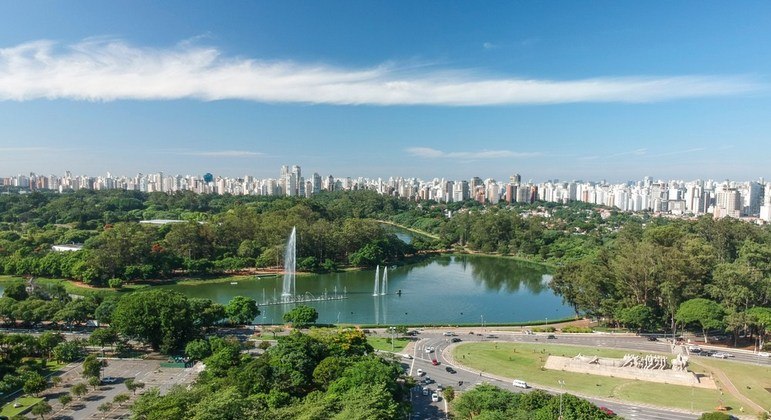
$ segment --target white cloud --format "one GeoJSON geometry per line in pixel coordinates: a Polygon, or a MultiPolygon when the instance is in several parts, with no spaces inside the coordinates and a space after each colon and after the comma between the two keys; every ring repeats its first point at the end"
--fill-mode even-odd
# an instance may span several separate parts
{"type": "Polygon", "coordinates": [[[497,45],[490,42],[484,42],[483,45],[482,45],[485,50],[489,50],[498,48],[498,46],[497,45]]]}
{"type": "Polygon", "coordinates": [[[425,147],[414,147],[405,149],[408,153],[414,156],[428,158],[451,158],[474,159],[518,158],[539,156],[541,153],[533,152],[517,152],[505,150],[487,150],[468,152],[446,152],[431,148],[425,147]]]}
{"type": "Polygon", "coordinates": [[[159,49],[134,46],[120,40],[93,38],[69,46],[50,41],[36,41],[0,49],[0,100],[62,99],[100,101],[127,100],[161,100],[184,99],[213,100],[233,99],[274,103],[301,103],[347,105],[416,105],[463,106],[597,102],[653,102],[687,98],[741,94],[766,89],[763,85],[745,77],[700,76],[694,75],[659,77],[604,77],[564,81],[510,77],[491,77],[470,71],[416,67],[402,68],[390,63],[363,69],[334,67],[325,65],[224,56],[217,48],[196,45],[188,40],[171,48],[159,49]]]}
{"type": "Polygon", "coordinates": [[[195,156],[214,157],[238,158],[259,156],[263,155],[263,153],[247,151],[229,150],[224,151],[212,151],[192,152],[184,153],[182,154],[195,156]]]}

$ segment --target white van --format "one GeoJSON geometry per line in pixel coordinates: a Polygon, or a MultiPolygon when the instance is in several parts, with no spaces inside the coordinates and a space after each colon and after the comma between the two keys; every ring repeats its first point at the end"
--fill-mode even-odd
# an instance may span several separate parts
{"type": "Polygon", "coordinates": [[[524,381],[518,379],[514,379],[512,383],[513,386],[518,387],[525,389],[529,388],[528,384],[524,381]]]}

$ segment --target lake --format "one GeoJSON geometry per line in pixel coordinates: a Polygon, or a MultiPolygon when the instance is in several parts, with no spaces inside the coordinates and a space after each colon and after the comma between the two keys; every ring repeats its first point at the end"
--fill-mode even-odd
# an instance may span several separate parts
{"type": "MultiPolygon", "coordinates": [[[[507,258],[467,255],[441,255],[417,263],[388,267],[388,295],[373,297],[375,269],[326,274],[301,274],[296,277],[296,290],[298,295],[318,297],[324,295],[345,294],[345,299],[304,303],[316,308],[319,313],[319,323],[396,324],[430,324],[500,323],[565,318],[575,314],[548,286],[551,277],[544,267],[507,258]]],[[[161,286],[176,290],[188,296],[208,298],[225,305],[232,297],[240,295],[252,297],[259,303],[276,299],[281,296],[282,276],[238,280],[236,285],[225,282],[161,286]]],[[[294,304],[260,305],[261,314],[256,323],[280,323],[282,314],[292,308],[294,304]]],[[[381,266],[380,273],[382,279],[383,270],[381,266]]]]}

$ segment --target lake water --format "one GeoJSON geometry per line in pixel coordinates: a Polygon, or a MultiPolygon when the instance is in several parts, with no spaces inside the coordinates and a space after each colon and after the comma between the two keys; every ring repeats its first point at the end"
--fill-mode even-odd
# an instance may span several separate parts
{"type": "MultiPolygon", "coordinates": [[[[345,291],[346,299],[304,303],[316,308],[319,313],[319,323],[402,324],[432,323],[437,324],[496,323],[554,319],[572,316],[573,312],[548,286],[551,277],[544,268],[511,259],[471,255],[453,256],[446,255],[432,258],[421,262],[388,269],[388,295],[372,297],[376,270],[369,270],[313,275],[298,275],[296,282],[297,295],[310,296],[332,295],[336,289],[340,296],[345,291]]],[[[256,279],[238,279],[237,284],[221,283],[164,286],[181,292],[188,296],[208,298],[224,304],[237,295],[249,296],[260,302],[272,300],[281,295],[282,277],[268,277],[256,279]]],[[[260,305],[261,314],[256,323],[280,323],[282,314],[291,309],[293,304],[260,305]]]]}

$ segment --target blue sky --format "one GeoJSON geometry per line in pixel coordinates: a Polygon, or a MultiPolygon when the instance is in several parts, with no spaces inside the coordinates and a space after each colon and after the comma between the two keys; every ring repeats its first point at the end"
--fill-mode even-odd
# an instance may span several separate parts
{"type": "Polygon", "coordinates": [[[658,178],[754,179],[771,176],[771,77],[771,2],[539,2],[359,1],[329,2],[167,1],[26,1],[0,3],[0,177],[29,172],[61,174],[65,170],[88,175],[149,173],[277,176],[281,164],[300,164],[306,173],[341,176],[491,177],[504,180],[515,171],[532,180],[571,179],[623,181],[648,175],[658,178]]]}

